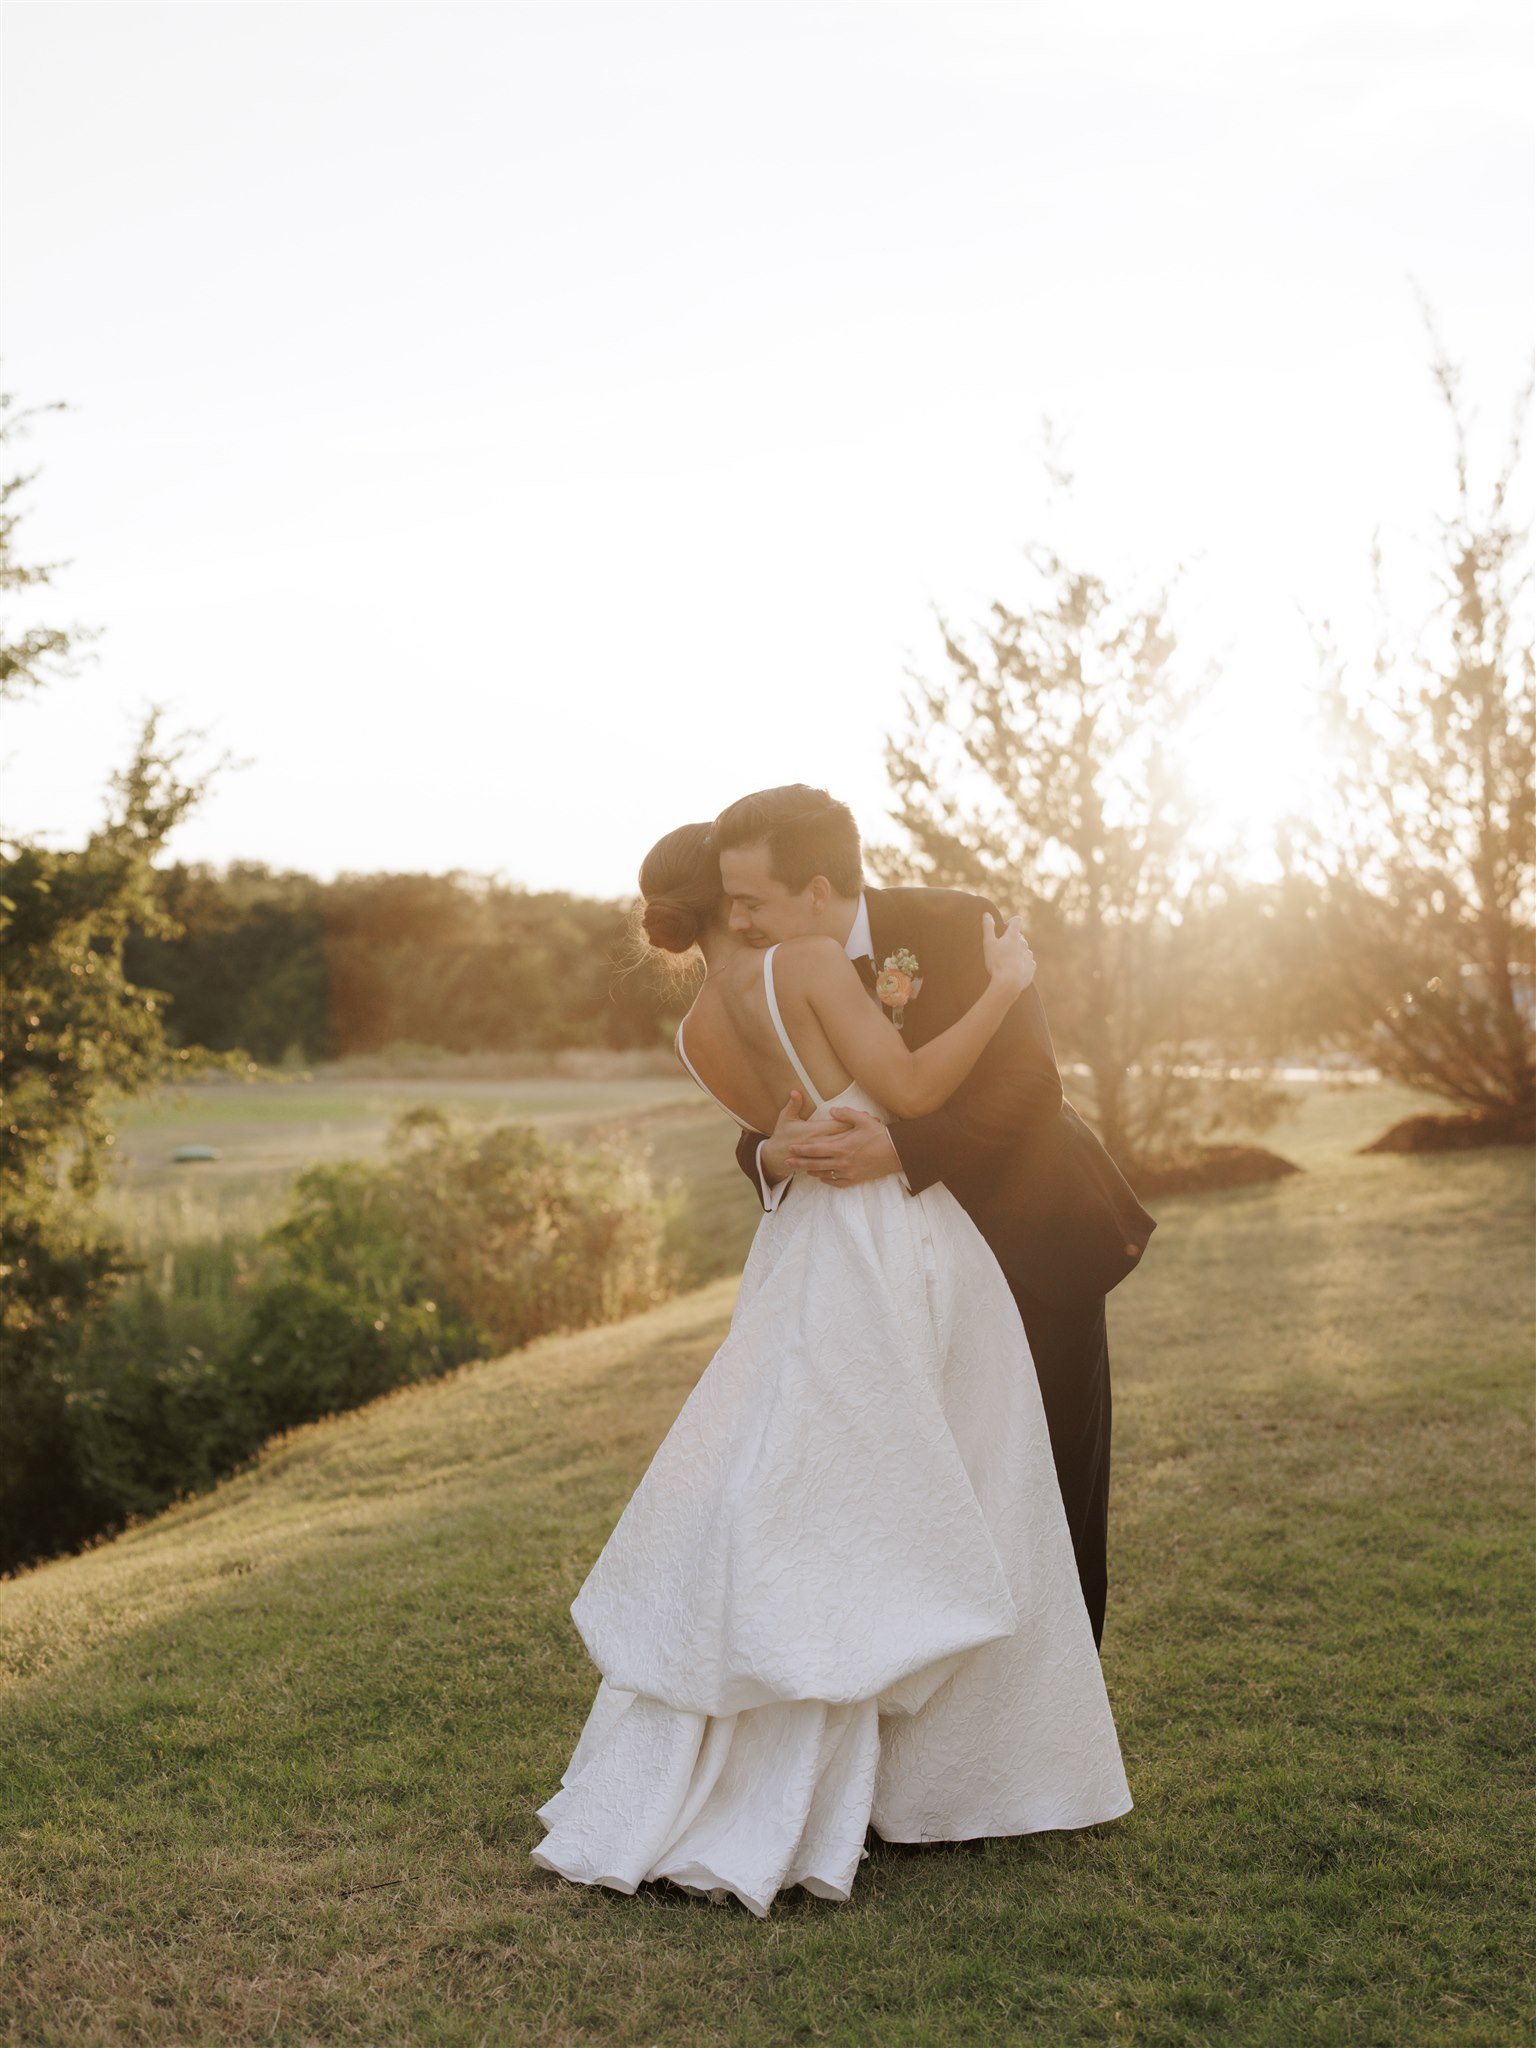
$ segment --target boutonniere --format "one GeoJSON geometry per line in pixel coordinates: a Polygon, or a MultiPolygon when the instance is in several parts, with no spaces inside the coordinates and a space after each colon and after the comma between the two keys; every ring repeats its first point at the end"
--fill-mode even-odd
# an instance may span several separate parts
{"type": "Polygon", "coordinates": [[[907,948],[901,948],[886,957],[877,975],[875,989],[878,1000],[890,1011],[893,1024],[899,1031],[904,1025],[904,1013],[907,1003],[920,993],[922,982],[917,957],[907,948]]]}

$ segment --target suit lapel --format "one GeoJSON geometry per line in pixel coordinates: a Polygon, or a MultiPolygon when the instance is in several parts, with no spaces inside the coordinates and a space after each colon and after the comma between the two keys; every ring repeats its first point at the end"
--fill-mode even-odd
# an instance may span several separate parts
{"type": "MultiPolygon", "coordinates": [[[[931,958],[933,934],[913,899],[914,892],[865,887],[873,952],[877,970],[889,954],[905,946],[917,957],[923,979],[941,966],[936,957],[931,958]]],[[[926,1000],[931,991],[925,986],[924,993],[908,1007],[904,1021],[904,1035],[914,1048],[926,1042],[941,1025],[928,1022],[938,1005],[926,1000]]]]}
{"type": "Polygon", "coordinates": [[[889,892],[878,888],[866,887],[864,891],[869,920],[872,948],[877,969],[894,946],[889,935],[891,913],[886,900],[889,892]]]}

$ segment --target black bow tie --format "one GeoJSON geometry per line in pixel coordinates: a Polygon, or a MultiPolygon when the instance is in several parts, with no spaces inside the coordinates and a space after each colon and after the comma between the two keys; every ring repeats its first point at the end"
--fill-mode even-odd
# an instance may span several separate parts
{"type": "Polygon", "coordinates": [[[875,992],[877,972],[872,955],[864,954],[855,959],[854,964],[867,993],[873,996],[875,992]]]}

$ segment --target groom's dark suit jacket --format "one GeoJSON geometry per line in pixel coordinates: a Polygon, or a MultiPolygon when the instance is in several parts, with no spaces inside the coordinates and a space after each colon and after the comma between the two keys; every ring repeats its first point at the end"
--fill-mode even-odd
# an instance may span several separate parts
{"type": "MultiPolygon", "coordinates": [[[[1135,1267],[1155,1225],[1097,1138],[1064,1097],[1043,1005],[1033,985],[1018,998],[965,1081],[941,1109],[920,1118],[890,1125],[890,1135],[914,1193],[941,1180],[968,1211],[992,1249],[1016,1295],[1067,1308],[1100,1299],[1135,1267]]],[[[876,965],[901,946],[915,954],[923,987],[905,1010],[904,1033],[914,1050],[947,1028],[980,996],[987,982],[981,939],[981,914],[991,910],[1001,930],[1004,919],[987,899],[955,890],[871,887],[865,891],[876,965]]],[[[745,1133],[737,1159],[757,1187],[756,1152],[764,1134],[745,1133]]]]}
{"type": "MultiPolygon", "coordinates": [[[[1107,1540],[1112,1408],[1104,1297],[1137,1263],[1155,1225],[1094,1134],[1065,1100],[1041,1000],[1033,985],[1018,998],[965,1081],[938,1112],[888,1127],[913,1192],[942,1181],[967,1210],[994,1252],[1018,1303],[1038,1376],[1064,1508],[1095,1643],[1102,1640],[1107,1594],[1107,1540]]],[[[981,941],[981,914],[996,908],[980,897],[948,889],[866,889],[875,963],[902,946],[914,953],[924,986],[905,1011],[908,1044],[919,1047],[959,1018],[981,993],[987,980],[981,941]]],[[[755,1157],[762,1134],[747,1133],[736,1156],[760,1193],[755,1157]]]]}

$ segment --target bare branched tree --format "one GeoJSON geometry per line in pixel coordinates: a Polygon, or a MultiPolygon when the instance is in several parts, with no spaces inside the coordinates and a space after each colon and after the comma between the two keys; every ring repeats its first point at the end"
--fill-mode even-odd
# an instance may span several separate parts
{"type": "Polygon", "coordinates": [[[1129,1167],[1179,1151],[1238,1113],[1250,1127],[1268,1120],[1281,1098],[1253,1083],[1214,1081],[1198,1067],[1214,1016],[1208,915],[1223,894],[1216,864],[1193,848],[1198,806],[1179,769],[1181,734],[1213,678],[1183,671],[1168,622],[1169,587],[1129,604],[1046,546],[1026,550],[1031,587],[1022,606],[992,605],[989,622],[968,639],[940,620],[947,671],[937,682],[910,673],[904,729],[887,741],[886,761],[905,847],[873,850],[870,862],[885,879],[976,889],[1026,913],[1059,1048],[1089,1071],[1089,1096],[1083,1105],[1115,1158],[1129,1167]]]}
{"type": "Polygon", "coordinates": [[[1455,483],[1453,507],[1438,518],[1432,567],[1435,595],[1426,617],[1408,631],[1389,615],[1379,533],[1370,554],[1380,632],[1368,675],[1360,676],[1340,652],[1327,620],[1312,629],[1336,746],[1331,814],[1298,850],[1320,885],[1320,936],[1356,1041],[1390,1074],[1495,1122],[1529,1119],[1536,1101],[1533,1061],[1533,925],[1536,921],[1532,789],[1536,758],[1536,672],[1530,611],[1530,525],[1516,520],[1511,504],[1532,388],[1529,379],[1516,402],[1505,458],[1485,498],[1475,494],[1462,383],[1427,309],[1432,375],[1451,426],[1455,483]]]}

